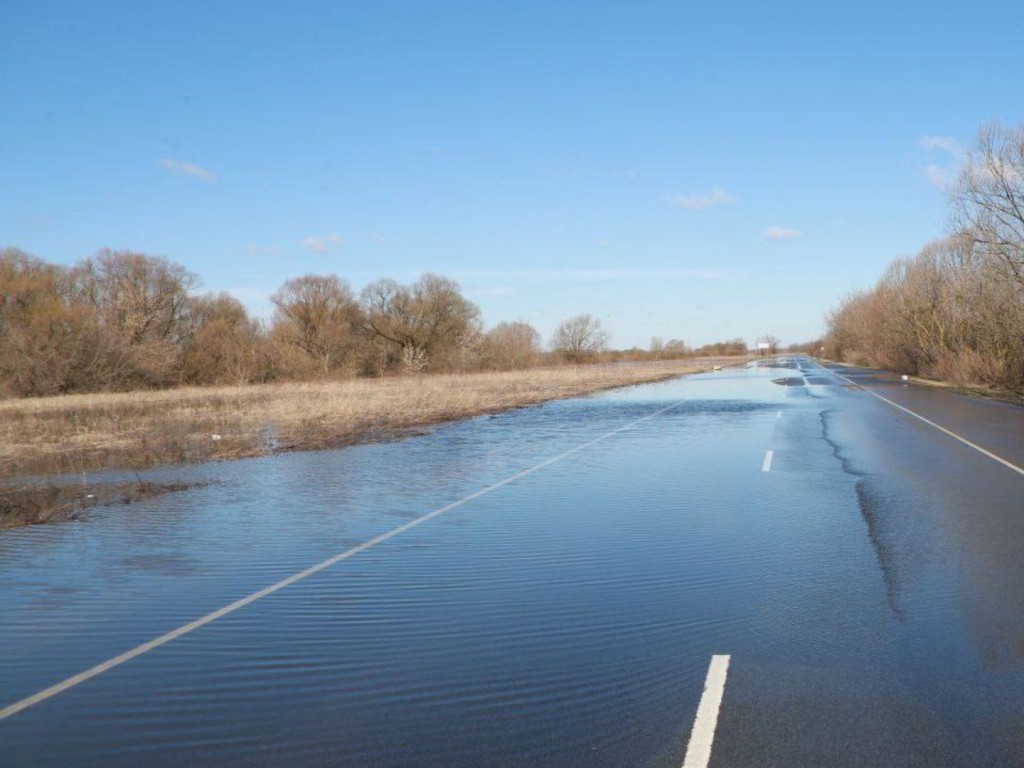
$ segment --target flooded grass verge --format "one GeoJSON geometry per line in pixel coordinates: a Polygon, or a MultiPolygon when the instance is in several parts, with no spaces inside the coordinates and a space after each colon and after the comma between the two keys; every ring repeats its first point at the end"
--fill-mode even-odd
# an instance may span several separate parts
{"type": "Polygon", "coordinates": [[[0,480],[102,469],[147,467],[263,455],[285,451],[317,449],[389,439],[425,426],[624,386],[660,381],[688,373],[710,370],[713,366],[740,363],[742,358],[701,359],[613,365],[591,365],[508,372],[416,376],[370,379],[63,396],[0,402],[0,480]]]}
{"type": "Polygon", "coordinates": [[[61,522],[78,519],[90,509],[115,504],[129,504],[153,497],[197,487],[205,483],[165,482],[139,480],[130,482],[114,482],[87,484],[35,484],[0,487],[0,530],[38,524],[61,522]]]}

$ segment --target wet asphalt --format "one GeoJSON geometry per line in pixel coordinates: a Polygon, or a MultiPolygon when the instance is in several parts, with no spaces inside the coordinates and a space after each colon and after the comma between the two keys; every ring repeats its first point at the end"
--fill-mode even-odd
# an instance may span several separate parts
{"type": "Polygon", "coordinates": [[[712,653],[732,656],[710,758],[710,766],[1024,766],[1024,475],[870,394],[875,392],[1020,467],[1024,465],[1024,409],[901,381],[896,375],[791,358],[461,422],[400,442],[160,471],[158,477],[204,477],[211,485],[129,508],[104,510],[81,522],[6,532],[0,543],[0,708],[304,569],[471,494],[468,502],[0,721],[0,766],[680,766],[683,760],[712,653]],[[539,469],[481,495],[476,492],[539,465],[539,469]]]}
{"type": "MultiPolygon", "coordinates": [[[[1024,468],[1024,409],[996,401],[963,396],[953,391],[908,383],[895,374],[841,366],[825,366],[843,379],[818,375],[816,364],[803,362],[808,389],[823,386],[836,389],[833,403],[821,410],[823,437],[852,479],[865,533],[875,552],[892,620],[863,642],[861,662],[850,664],[847,650],[824,660],[782,655],[735,666],[718,730],[713,766],[1024,766],[1024,477],[926,424],[865,393],[875,392],[1024,468]]],[[[817,618],[841,624],[867,618],[853,605],[838,605],[823,600],[817,618]]],[[[786,462],[784,451],[780,471],[801,472],[795,462],[786,462]]]]}

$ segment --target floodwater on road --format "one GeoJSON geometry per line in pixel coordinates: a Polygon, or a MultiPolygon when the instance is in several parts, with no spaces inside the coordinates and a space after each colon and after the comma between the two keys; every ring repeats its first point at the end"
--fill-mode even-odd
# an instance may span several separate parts
{"type": "MultiPolygon", "coordinates": [[[[996,619],[1024,590],[1024,574],[1009,561],[1005,541],[1022,533],[1009,516],[969,535],[948,512],[918,504],[907,517],[901,511],[920,488],[893,465],[926,460],[907,449],[885,459],[870,424],[896,432],[891,415],[809,368],[729,370],[468,420],[402,441],[158,471],[155,477],[201,476],[213,482],[205,487],[94,513],[88,520],[0,533],[0,708],[370,539],[555,457],[562,458],[1,721],[0,766],[676,766],[682,763],[711,654],[733,655],[712,765],[1008,765],[1021,756],[1024,639],[1017,618],[996,619]],[[819,381],[791,387],[772,382],[802,374],[819,381]]],[[[919,451],[941,452],[922,431],[904,439],[919,451]]]]}

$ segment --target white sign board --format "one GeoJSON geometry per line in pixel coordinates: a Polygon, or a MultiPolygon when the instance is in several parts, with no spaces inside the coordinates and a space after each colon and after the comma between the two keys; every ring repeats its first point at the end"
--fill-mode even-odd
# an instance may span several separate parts
{"type": "Polygon", "coordinates": [[[770,349],[770,344],[766,342],[758,342],[757,348],[760,350],[766,350],[770,349]]]}

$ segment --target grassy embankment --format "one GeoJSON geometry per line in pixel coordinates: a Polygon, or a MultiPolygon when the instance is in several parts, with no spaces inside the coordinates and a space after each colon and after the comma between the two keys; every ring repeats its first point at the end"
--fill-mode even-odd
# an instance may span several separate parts
{"type": "MultiPolygon", "coordinates": [[[[72,490],[43,489],[53,498],[40,496],[41,490],[17,485],[19,475],[69,473],[85,478],[88,471],[110,468],[141,468],[164,464],[247,457],[285,451],[333,447],[400,436],[415,428],[635,384],[663,380],[679,375],[742,362],[743,358],[709,358],[617,365],[596,365],[519,371],[208,388],[186,388],[161,391],[61,396],[0,402],[0,527],[65,518],[113,493],[82,482],[72,490]]],[[[112,496],[127,502],[141,495],[122,484],[112,496]]],[[[153,492],[175,490],[152,485],[153,492]]]]}

